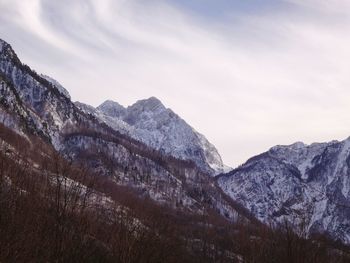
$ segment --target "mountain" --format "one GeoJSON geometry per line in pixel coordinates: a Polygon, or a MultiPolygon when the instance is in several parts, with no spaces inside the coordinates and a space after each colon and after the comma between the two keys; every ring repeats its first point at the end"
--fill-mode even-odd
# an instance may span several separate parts
{"type": "MultiPolygon", "coordinates": [[[[251,199],[237,199],[241,204],[222,191],[218,184],[238,171],[214,177],[209,169],[211,161],[205,158],[205,151],[213,152],[213,159],[217,160],[215,148],[203,137],[199,135],[179,117],[154,98],[137,102],[126,109],[115,102],[106,102],[97,109],[85,104],[72,102],[66,90],[54,79],[38,74],[29,67],[21,62],[10,45],[0,39],[0,262],[228,262],[300,262],[301,258],[308,262],[349,262],[349,248],[320,239],[306,239],[287,228],[270,228],[262,224],[242,205],[253,204],[251,199]],[[188,151],[185,160],[182,150],[187,147],[178,145],[179,159],[165,149],[176,142],[188,145],[195,153],[188,151]],[[164,141],[159,144],[152,136],[159,136],[164,141]],[[148,139],[137,139],[135,134],[148,139]]],[[[274,173],[281,170],[283,174],[289,172],[293,186],[308,178],[312,181],[318,178],[317,174],[325,171],[338,150],[341,157],[336,171],[341,170],[349,147],[341,144],[322,153],[323,144],[313,148],[304,156],[311,160],[313,155],[321,154],[312,162],[314,171],[307,177],[299,175],[295,164],[284,164],[277,168],[273,166],[282,163],[275,158],[268,158],[256,167],[263,167],[254,175],[259,178],[259,173],[274,173]]],[[[264,183],[258,182],[249,190],[253,193],[265,190],[264,183]]],[[[288,159],[293,155],[282,147],[275,155],[288,159]]],[[[296,152],[292,161],[299,164],[304,162],[296,152]]],[[[250,183],[248,176],[240,190],[248,190],[243,186],[250,183]]],[[[223,187],[232,197],[232,191],[239,191],[235,187],[229,191],[223,187]]],[[[330,223],[336,227],[346,221],[330,223]]],[[[301,144],[293,147],[297,149],[307,147],[301,144]]],[[[307,172],[310,166],[300,164],[307,172]]],[[[333,191],[332,185],[327,186],[327,191],[333,191]]],[[[257,163],[265,157],[255,157],[257,163]]],[[[276,204],[282,194],[275,196],[276,204]]],[[[299,190],[289,194],[298,196],[299,190]]],[[[279,179],[282,188],[284,179],[279,179]]],[[[258,218],[263,220],[263,213],[258,218]]]]}
{"type": "Polygon", "coordinates": [[[226,174],[219,176],[218,182],[222,189],[235,200],[251,211],[261,221],[267,223],[282,223],[287,221],[298,228],[303,228],[309,235],[323,233],[334,239],[349,244],[350,240],[350,138],[343,141],[334,141],[327,143],[317,143],[306,145],[300,142],[287,146],[276,146],[264,153],[250,159],[240,167],[226,174]]]}
{"type": "Polygon", "coordinates": [[[41,74],[40,76],[48,81],[58,89],[59,91],[60,92],[65,96],[70,99],[71,99],[69,92],[56,80],[49,76],[41,74]]]}
{"type": "MultiPolygon", "coordinates": [[[[132,123],[138,135],[142,135],[142,129],[155,129],[157,125],[153,118],[158,118],[158,124],[168,124],[172,118],[183,125],[187,133],[190,129],[178,116],[165,109],[158,100],[154,99],[139,102],[127,109],[125,113],[120,105],[119,109],[114,102],[110,112],[106,107],[103,111],[112,116],[93,114],[97,110],[86,105],[80,108],[70,100],[69,94],[58,82],[49,77],[43,77],[21,62],[12,48],[9,44],[0,40],[0,73],[1,79],[0,92],[1,96],[0,105],[0,122],[24,137],[37,136],[48,144],[54,147],[58,154],[73,163],[85,166],[94,173],[108,178],[112,183],[133,188],[141,195],[172,207],[196,213],[213,210],[225,217],[233,219],[238,216],[236,204],[223,193],[209,174],[197,167],[196,163],[190,159],[182,160],[169,153],[163,152],[147,145],[140,140],[136,140],[127,133],[132,123]],[[114,126],[110,127],[105,122],[116,123],[115,118],[119,114],[125,114],[125,121],[119,120],[125,127],[125,131],[114,126]]],[[[162,134],[154,131],[153,136],[162,134]]],[[[202,156],[202,151],[197,156],[202,156]]],[[[247,217],[251,218],[248,212],[247,217]]]]}
{"type": "Polygon", "coordinates": [[[116,102],[110,101],[106,101],[95,109],[90,106],[81,103],[77,103],[78,107],[92,114],[114,129],[144,143],[152,148],[173,156],[180,159],[194,161],[199,168],[212,175],[223,173],[231,168],[224,165],[220,156],[216,148],[201,134],[196,131],[181,118],[170,109],[166,108],[161,101],[154,97],[147,99],[138,101],[129,107],[125,108],[116,102]]]}
{"type": "Polygon", "coordinates": [[[66,124],[76,122],[80,118],[84,118],[67,96],[62,93],[56,86],[30,69],[27,65],[23,65],[10,45],[0,39],[0,71],[2,82],[1,91],[4,95],[1,101],[1,108],[2,116],[6,125],[16,129],[17,132],[24,134],[28,132],[38,135],[51,143],[58,149],[60,146],[60,133],[66,124]]]}

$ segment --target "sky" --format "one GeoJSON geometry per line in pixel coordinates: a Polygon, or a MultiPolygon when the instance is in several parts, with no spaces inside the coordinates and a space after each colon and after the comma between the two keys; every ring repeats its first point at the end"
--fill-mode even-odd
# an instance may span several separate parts
{"type": "Polygon", "coordinates": [[[0,0],[0,37],[11,44],[22,61],[37,71],[55,78],[70,92],[72,99],[97,106],[107,99],[116,101],[125,106],[133,104],[137,100],[155,96],[179,115],[217,147],[225,163],[233,167],[277,144],[290,144],[297,141],[308,143],[346,139],[350,134],[350,24],[350,0],[132,0],[0,0]]]}

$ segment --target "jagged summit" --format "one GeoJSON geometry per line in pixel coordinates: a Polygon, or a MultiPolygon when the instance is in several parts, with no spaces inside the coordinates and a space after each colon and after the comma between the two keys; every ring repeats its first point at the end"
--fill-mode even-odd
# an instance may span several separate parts
{"type": "Polygon", "coordinates": [[[154,96],[152,96],[146,99],[139,100],[134,104],[140,104],[138,103],[149,105],[160,105],[164,106],[162,102],[156,97],[154,96]]]}
{"type": "Polygon", "coordinates": [[[131,125],[151,130],[155,129],[164,125],[164,121],[166,121],[170,118],[175,117],[175,115],[172,110],[168,109],[164,106],[160,100],[154,97],[150,97],[150,98],[138,101],[132,105],[127,108],[127,112],[125,116],[124,115],[124,120],[131,125]],[[158,124],[156,128],[153,126],[155,120],[158,124]]]}
{"type": "Polygon", "coordinates": [[[106,115],[110,117],[117,118],[123,117],[125,115],[126,111],[125,107],[114,101],[110,100],[107,100],[97,107],[97,110],[99,110],[103,112],[106,115]]]}
{"type": "MultiPolygon", "coordinates": [[[[125,108],[118,103],[110,100],[106,101],[96,108],[96,111],[92,112],[91,107],[88,111],[92,113],[111,127],[136,139],[145,143],[152,148],[162,151],[169,155],[185,160],[192,160],[204,171],[214,175],[227,171],[227,167],[223,163],[221,158],[216,148],[201,134],[196,131],[180,117],[170,109],[165,107],[163,103],[156,97],[151,97],[147,99],[140,100],[125,108]]],[[[81,107],[87,110],[87,106],[81,107]]]]}
{"type": "MultiPolygon", "coordinates": [[[[113,184],[120,185],[136,189],[138,195],[147,196],[156,201],[165,203],[172,207],[203,213],[203,209],[207,208],[216,211],[227,218],[235,218],[237,214],[234,202],[226,199],[218,187],[201,166],[196,167],[193,162],[203,164],[205,169],[210,169],[203,160],[197,157],[203,156],[203,152],[196,143],[192,149],[187,142],[193,142],[193,131],[190,139],[179,141],[172,127],[179,128],[175,122],[170,121],[168,125],[157,126],[158,121],[157,114],[164,114],[165,118],[168,110],[153,115],[147,110],[141,117],[138,127],[134,127],[120,119],[107,116],[101,111],[85,104],[79,103],[74,103],[59,90],[57,85],[39,75],[29,67],[16,60],[16,56],[8,57],[9,47],[4,48],[3,41],[0,56],[0,124],[23,138],[31,149],[35,150],[38,140],[44,144],[38,150],[45,149],[53,153],[56,162],[58,156],[85,167],[89,169],[89,175],[102,176],[113,184]],[[189,149],[185,159],[194,161],[188,162],[175,157],[179,153],[178,149],[189,149]],[[170,145],[163,148],[169,149],[166,155],[155,147],[166,143],[170,145]],[[150,131],[139,127],[144,127],[145,123],[155,128],[150,131]],[[162,141],[165,134],[171,139],[162,141]],[[177,149],[171,146],[176,142],[177,149]],[[148,113],[150,118],[144,118],[148,113]],[[150,143],[147,148],[146,142],[150,143]]],[[[46,158],[48,154],[37,153],[36,158],[46,158]]],[[[155,99],[146,101],[147,105],[154,105],[155,99]]],[[[184,130],[189,130],[188,126],[183,126],[184,130]]],[[[119,104],[111,103],[105,103],[116,105],[121,108],[119,104]]],[[[0,140],[8,137],[1,136],[0,140]]],[[[66,173],[59,173],[63,177],[66,173]]]]}
{"type": "Polygon", "coordinates": [[[129,107],[125,108],[118,103],[111,101],[107,101],[103,103],[96,109],[77,103],[71,103],[69,93],[55,80],[50,77],[43,75],[38,75],[28,67],[22,64],[13,50],[10,45],[1,40],[0,68],[6,76],[10,78],[16,86],[20,87],[20,96],[27,105],[33,105],[35,129],[44,133],[52,140],[57,147],[60,147],[60,130],[73,122],[72,115],[75,114],[73,105],[81,108],[83,112],[93,115],[101,121],[118,131],[146,144],[150,147],[180,159],[193,161],[203,171],[213,175],[222,173],[225,169],[220,156],[214,146],[202,135],[196,131],[181,118],[170,109],[166,108],[158,98],[152,97],[138,101],[129,107]],[[52,98],[57,95],[60,97],[59,102],[52,98]],[[53,125],[51,129],[46,129],[48,123],[53,125]],[[45,122],[39,119],[45,117],[45,122]]]}
{"type": "Polygon", "coordinates": [[[153,97],[147,98],[149,99],[138,100],[137,102],[127,108],[139,108],[141,107],[145,109],[146,110],[151,110],[151,111],[156,109],[159,108],[165,109],[165,107],[161,101],[157,98],[152,96],[153,97]]]}
{"type": "Polygon", "coordinates": [[[247,208],[258,218],[262,221],[268,223],[284,222],[284,220],[296,225],[304,224],[308,233],[324,233],[335,239],[350,244],[350,211],[349,207],[350,199],[350,138],[343,141],[333,141],[326,143],[315,143],[308,145],[300,142],[284,146],[280,145],[273,147],[265,153],[251,158],[243,165],[227,174],[220,176],[218,182],[224,191],[247,208]]]}
{"type": "Polygon", "coordinates": [[[127,118],[132,123],[134,118],[141,114],[145,112],[152,112],[166,110],[165,106],[162,103],[157,97],[151,97],[147,99],[139,100],[126,108],[117,102],[111,100],[107,100],[97,107],[96,109],[102,112],[107,116],[114,118],[118,118],[126,120],[127,118]]]}

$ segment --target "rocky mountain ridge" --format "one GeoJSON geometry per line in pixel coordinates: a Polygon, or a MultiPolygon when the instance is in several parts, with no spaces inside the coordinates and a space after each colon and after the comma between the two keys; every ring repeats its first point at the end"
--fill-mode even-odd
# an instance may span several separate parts
{"type": "Polygon", "coordinates": [[[235,200],[251,211],[261,221],[270,224],[287,222],[301,228],[311,235],[322,233],[327,235],[333,239],[350,244],[350,142],[350,138],[343,141],[334,141],[327,143],[316,143],[308,145],[299,142],[288,146],[276,146],[264,153],[248,160],[245,164],[229,173],[219,176],[218,181],[221,188],[235,200]]]}
{"type": "Polygon", "coordinates": [[[9,44],[0,39],[0,123],[27,140],[32,136],[36,136],[49,145],[52,145],[59,155],[72,163],[86,166],[93,174],[109,178],[111,183],[135,189],[140,196],[148,197],[157,202],[179,209],[202,215],[213,211],[226,219],[233,220],[239,216],[256,223],[255,217],[266,224],[278,224],[287,221],[296,228],[301,228],[309,234],[325,234],[335,240],[350,244],[350,189],[349,171],[350,163],[350,140],[308,145],[301,143],[285,146],[276,146],[264,153],[249,159],[246,163],[230,172],[213,177],[217,167],[223,169],[215,148],[203,137],[195,131],[179,117],[155,98],[140,101],[127,108],[109,100],[96,108],[80,103],[73,103],[57,81],[40,75],[21,62],[9,44]],[[175,151],[168,152],[173,146],[175,151]]]}
{"type": "Polygon", "coordinates": [[[142,196],[149,197],[155,201],[168,205],[174,208],[200,214],[214,211],[224,217],[231,220],[241,215],[253,219],[250,214],[225,195],[216,184],[215,180],[196,166],[192,160],[182,160],[150,147],[144,143],[108,126],[105,122],[98,117],[81,109],[74,104],[57,82],[39,75],[21,62],[10,45],[0,39],[0,92],[1,96],[0,105],[0,122],[23,137],[36,136],[55,148],[58,154],[62,156],[74,164],[85,166],[94,174],[107,177],[112,183],[132,188],[142,196]],[[237,209],[242,210],[238,214],[237,209]]]}
{"type": "Polygon", "coordinates": [[[154,97],[138,101],[129,107],[125,108],[116,102],[112,101],[106,101],[95,109],[91,106],[77,102],[76,105],[82,109],[103,121],[112,128],[146,144],[150,147],[183,160],[191,160],[195,162],[197,166],[205,172],[215,175],[231,169],[224,165],[220,156],[216,148],[201,134],[196,131],[182,119],[170,109],[166,108],[161,101],[154,97]]]}

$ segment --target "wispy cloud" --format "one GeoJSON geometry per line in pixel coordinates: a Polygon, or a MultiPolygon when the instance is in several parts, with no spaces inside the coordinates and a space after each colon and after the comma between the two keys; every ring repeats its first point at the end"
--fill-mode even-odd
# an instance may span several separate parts
{"type": "Polygon", "coordinates": [[[113,99],[127,106],[138,99],[154,95],[176,111],[198,130],[206,135],[219,149],[228,165],[235,165],[275,144],[291,143],[300,139],[307,142],[340,139],[350,135],[350,120],[346,117],[350,109],[350,78],[347,70],[350,66],[350,4],[344,0],[328,1],[324,0],[248,1],[252,4],[241,5],[242,1],[213,1],[219,6],[214,10],[198,6],[199,1],[88,0],[63,1],[35,0],[0,0],[0,36],[13,44],[24,62],[62,82],[75,99],[96,105],[107,99],[113,99]]]}

